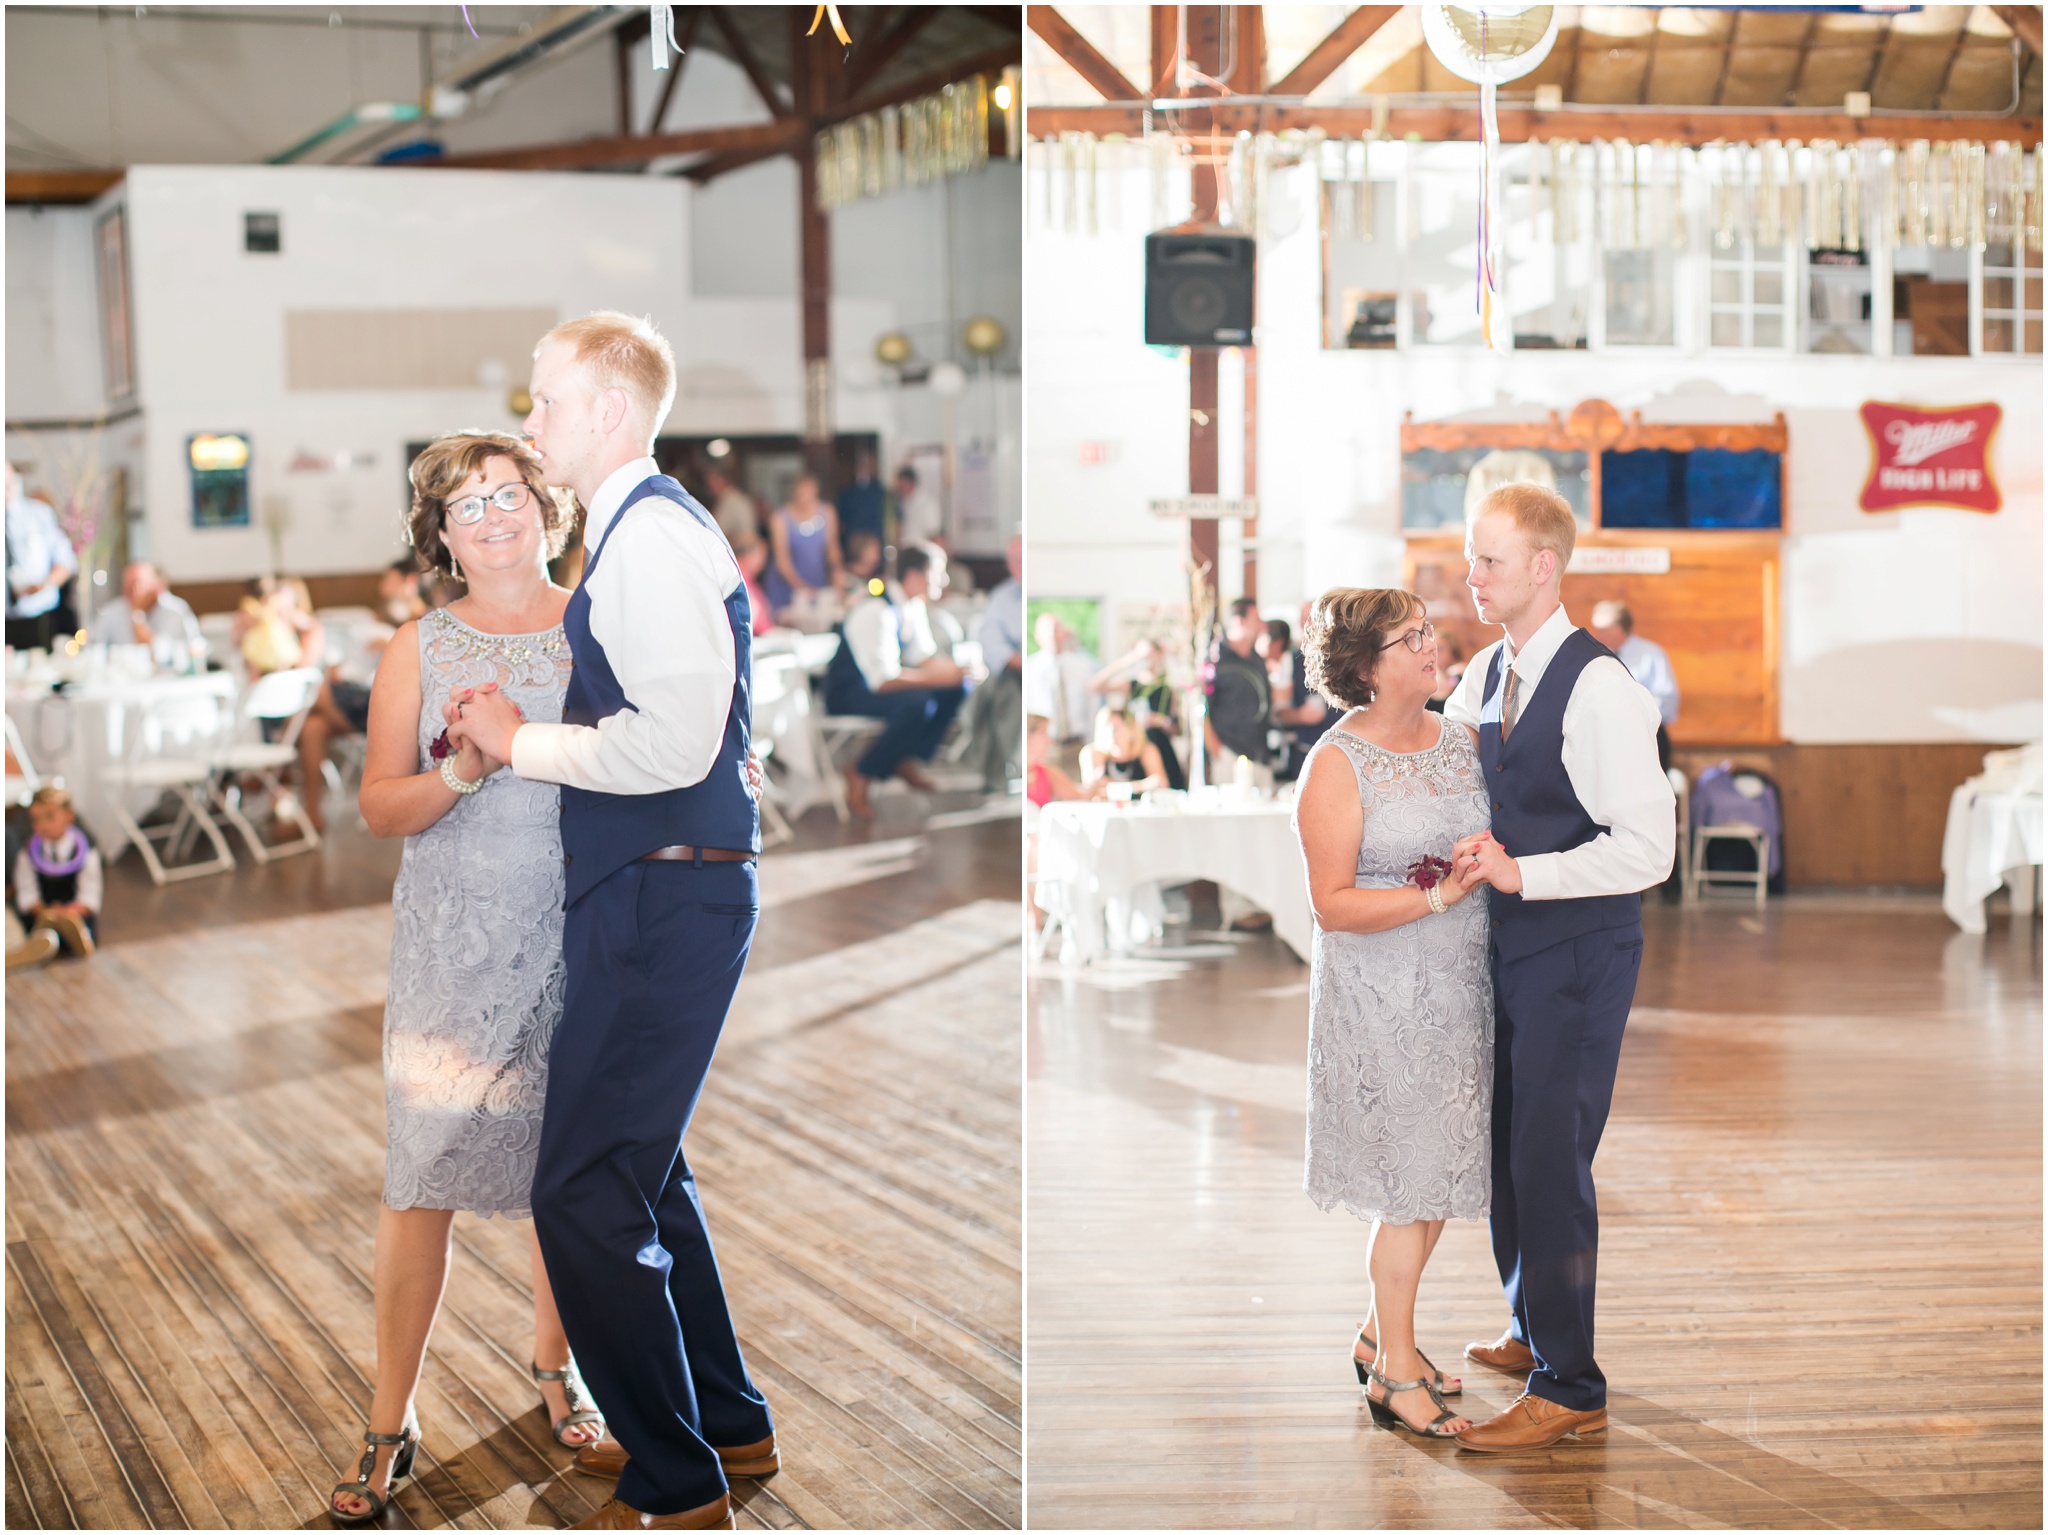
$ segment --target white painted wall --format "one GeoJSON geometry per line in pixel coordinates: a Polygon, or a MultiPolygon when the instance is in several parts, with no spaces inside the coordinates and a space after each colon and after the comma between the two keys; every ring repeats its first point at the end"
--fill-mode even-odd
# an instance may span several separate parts
{"type": "MultiPolygon", "coordinates": [[[[147,514],[137,542],[179,580],[240,578],[270,566],[265,507],[284,506],[283,566],[301,574],[364,570],[394,557],[405,501],[403,444],[461,426],[516,427],[501,387],[466,390],[294,392],[285,389],[284,315],[291,309],[537,306],[568,316],[607,306],[652,315],[676,348],[680,385],[668,432],[797,432],[803,422],[800,321],[795,292],[748,297],[693,290],[692,202],[705,196],[678,178],[358,168],[143,166],[100,206],[128,205],[138,374],[147,445],[136,468],[134,500],[147,514]],[[247,530],[193,529],[183,444],[193,431],[246,431],[255,446],[250,483],[256,524],[247,530]],[[283,253],[270,257],[242,251],[242,213],[254,208],[283,215],[283,253]],[[339,473],[286,473],[298,450],[371,455],[370,467],[339,473]]],[[[9,212],[8,419],[91,415],[103,410],[90,244],[93,209],[9,212]]],[[[889,456],[944,439],[943,405],[924,388],[905,389],[872,359],[878,335],[931,322],[928,251],[947,251],[948,201],[925,192],[871,234],[904,252],[893,291],[874,274],[887,271],[886,254],[863,250],[868,281],[834,299],[838,428],[879,432],[889,456]]],[[[957,408],[957,440],[997,443],[1002,528],[1019,518],[1021,396],[1015,373],[978,380],[957,408]]],[[[999,180],[1015,168],[994,166],[978,197],[1000,201],[999,180]]],[[[1008,275],[1011,324],[1019,306],[1014,258],[1008,275]]]]}
{"type": "MultiPolygon", "coordinates": [[[[1783,734],[1795,742],[1863,742],[2038,738],[2041,733],[2042,375],[2040,361],[1527,353],[1502,357],[1480,351],[1330,352],[1320,346],[1320,258],[1307,171],[1276,175],[1259,260],[1259,585],[1262,604],[1291,617],[1300,600],[1333,584],[1399,583],[1399,425],[1404,409],[1423,420],[1453,417],[1536,418],[1596,396],[1655,421],[1788,418],[1792,479],[1785,552],[1783,734]],[[1870,453],[1855,408],[1867,398],[1941,405],[1997,400],[2006,412],[1992,455],[2006,508],[1995,516],[1930,509],[1869,516],[1855,507],[1870,453]]],[[[1029,508],[1033,592],[1106,598],[1110,620],[1126,605],[1185,601],[1185,525],[1156,523],[1145,500],[1186,491],[1187,364],[1142,345],[1142,237],[1150,196],[1144,171],[1129,171],[1102,201],[1105,227],[1098,236],[1070,235],[1039,218],[1031,226],[1026,281],[1031,317],[1029,508]],[[1108,465],[1084,467],[1083,443],[1113,444],[1108,465]]],[[[1032,208],[1049,205],[1033,165],[1032,208]]],[[[1240,432],[1226,388],[1224,432],[1240,432]]],[[[1223,583],[1230,596],[1235,570],[1227,544],[1223,583]]],[[[1238,488],[1226,458],[1223,491],[1238,488]]]]}

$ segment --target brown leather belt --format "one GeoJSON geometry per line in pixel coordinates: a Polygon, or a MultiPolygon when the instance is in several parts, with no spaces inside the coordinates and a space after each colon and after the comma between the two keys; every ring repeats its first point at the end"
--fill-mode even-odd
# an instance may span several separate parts
{"type": "Polygon", "coordinates": [[[756,855],[752,852],[713,848],[700,849],[685,845],[672,845],[657,849],[642,856],[641,861],[668,861],[697,862],[700,856],[703,862],[737,862],[752,861],[756,855]]]}

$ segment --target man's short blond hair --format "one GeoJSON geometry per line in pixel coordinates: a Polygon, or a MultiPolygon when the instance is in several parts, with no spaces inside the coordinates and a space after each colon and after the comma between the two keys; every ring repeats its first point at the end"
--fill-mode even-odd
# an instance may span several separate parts
{"type": "Polygon", "coordinates": [[[1556,557],[1560,575],[1567,566],[1576,543],[1577,523],[1569,503],[1557,491],[1529,482],[1515,482],[1498,487],[1484,497],[1473,511],[1474,519],[1497,510],[1508,514],[1532,550],[1550,550],[1556,557]]]}
{"type": "Polygon", "coordinates": [[[672,348],[648,317],[633,317],[617,311],[601,311],[558,325],[541,338],[534,355],[552,343],[568,346],[579,363],[587,368],[598,391],[620,388],[626,395],[650,443],[671,410],[676,389],[676,372],[672,348]]]}

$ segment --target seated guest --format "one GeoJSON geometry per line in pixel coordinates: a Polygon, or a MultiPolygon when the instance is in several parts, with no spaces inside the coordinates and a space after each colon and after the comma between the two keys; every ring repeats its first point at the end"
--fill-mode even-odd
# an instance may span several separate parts
{"type": "Polygon", "coordinates": [[[90,638],[94,643],[149,646],[158,666],[182,666],[205,651],[205,642],[196,617],[189,605],[172,593],[158,568],[150,562],[139,561],[128,564],[122,577],[122,597],[101,610],[91,625],[90,638]]]}
{"type": "Polygon", "coordinates": [[[842,489],[835,501],[839,531],[847,562],[851,565],[853,542],[857,534],[872,534],[879,552],[886,532],[887,492],[877,477],[877,465],[874,453],[863,450],[857,454],[853,480],[842,489]]]}
{"type": "Polygon", "coordinates": [[[231,634],[252,677],[276,671],[323,664],[325,645],[324,629],[314,616],[309,591],[302,580],[264,575],[249,582],[250,592],[242,599],[231,634]]]}
{"type": "Polygon", "coordinates": [[[821,501],[817,477],[804,473],[792,483],[789,504],[776,512],[770,521],[771,562],[766,574],[765,588],[779,620],[789,624],[798,616],[808,617],[838,592],[843,578],[836,513],[830,503],[821,501]]]}
{"type": "Polygon", "coordinates": [[[849,606],[870,595],[881,595],[880,583],[883,564],[883,545],[880,536],[862,529],[847,537],[844,571],[844,588],[849,606]]]}
{"type": "Polygon", "coordinates": [[[1098,714],[1095,741],[1081,750],[1082,777],[1091,798],[1104,798],[1113,783],[1129,784],[1133,795],[1170,786],[1160,750],[1147,736],[1130,710],[1105,708],[1098,714]]]}
{"type": "Polygon", "coordinates": [[[18,856],[13,873],[14,904],[31,928],[51,928],[59,937],[63,953],[80,957],[92,955],[96,946],[98,914],[102,905],[103,871],[99,853],[79,826],[68,790],[47,785],[35,792],[28,808],[33,834],[18,856]]]}
{"type": "Polygon", "coordinates": [[[935,755],[965,695],[964,673],[938,638],[950,622],[931,605],[943,589],[943,556],[925,547],[904,548],[898,559],[899,605],[872,595],[857,605],[838,626],[842,642],[828,669],[825,687],[826,708],[832,714],[869,716],[887,721],[885,728],[857,763],[847,768],[849,808],[863,819],[872,818],[869,784],[894,774],[918,790],[935,787],[920,765],[935,755]]]}
{"type": "Polygon", "coordinates": [[[1659,644],[1634,634],[1632,614],[1625,604],[1618,601],[1604,601],[1594,605],[1588,632],[1617,656],[1633,677],[1653,694],[1660,714],[1657,743],[1660,765],[1668,771],[1672,751],[1667,728],[1678,718],[1680,703],[1679,689],[1668,655],[1659,644]]]}
{"type": "Polygon", "coordinates": [[[57,636],[72,636],[80,625],[63,591],[78,571],[78,559],[49,502],[29,495],[16,468],[10,461],[5,470],[5,537],[7,556],[7,586],[5,616],[5,643],[15,649],[51,649],[57,636]]]}
{"type": "Polygon", "coordinates": [[[422,575],[415,557],[408,555],[395,561],[380,575],[378,592],[380,609],[383,617],[394,629],[424,616],[430,608],[422,592],[422,575]]]}
{"type": "Polygon", "coordinates": [[[1088,792],[1051,761],[1055,748],[1048,719],[1040,715],[1029,715],[1026,724],[1026,751],[1027,755],[1026,798],[1034,805],[1041,807],[1054,801],[1076,801],[1091,798],[1088,792]]]}

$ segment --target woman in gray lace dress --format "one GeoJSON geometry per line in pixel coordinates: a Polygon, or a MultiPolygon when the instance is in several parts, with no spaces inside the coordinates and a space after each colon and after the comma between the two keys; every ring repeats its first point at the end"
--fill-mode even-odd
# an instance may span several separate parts
{"type": "MultiPolygon", "coordinates": [[[[407,838],[394,895],[394,933],[384,1039],[388,1154],[374,1265],[378,1375],[358,1478],[335,1487],[330,1510],[345,1523],[382,1515],[392,1481],[409,1473],[419,1438],[412,1403],[448,1272],[454,1212],[526,1219],[541,1122],[549,1042],[562,1008],[563,873],[557,787],[518,778],[471,748],[435,758],[453,689],[496,685],[532,720],[558,722],[571,663],[560,621],[570,593],[550,582],[545,562],[560,552],[572,519],[573,502],[547,489],[532,449],[507,433],[463,433],[433,442],[414,463],[410,537],[423,562],[465,584],[464,596],[397,631],[378,668],[371,704],[360,808],[374,834],[407,838]]],[[[601,1438],[602,1423],[576,1399],[567,1346],[537,1245],[531,1267],[535,1304],[534,1368],[558,1442],[572,1448],[601,1438]]]]}
{"type": "Polygon", "coordinates": [[[1313,750],[1302,772],[1296,814],[1317,928],[1312,961],[1306,1190],[1323,1210],[1340,1206],[1374,1223],[1369,1252],[1372,1304],[1353,1351],[1376,1421],[1444,1439],[1470,1425],[1442,1400],[1462,1387],[1436,1370],[1415,1346],[1414,1311],[1419,1279],[1447,1219],[1488,1214],[1493,1018],[1485,900],[1472,898],[1477,886],[1419,866],[1425,858],[1441,859],[1446,875],[1456,840],[1489,826],[1488,804],[1473,734],[1425,708],[1437,685],[1437,650],[1421,599],[1399,590],[1335,589],[1316,601],[1303,644],[1309,686],[1349,710],[1313,750]]]}

